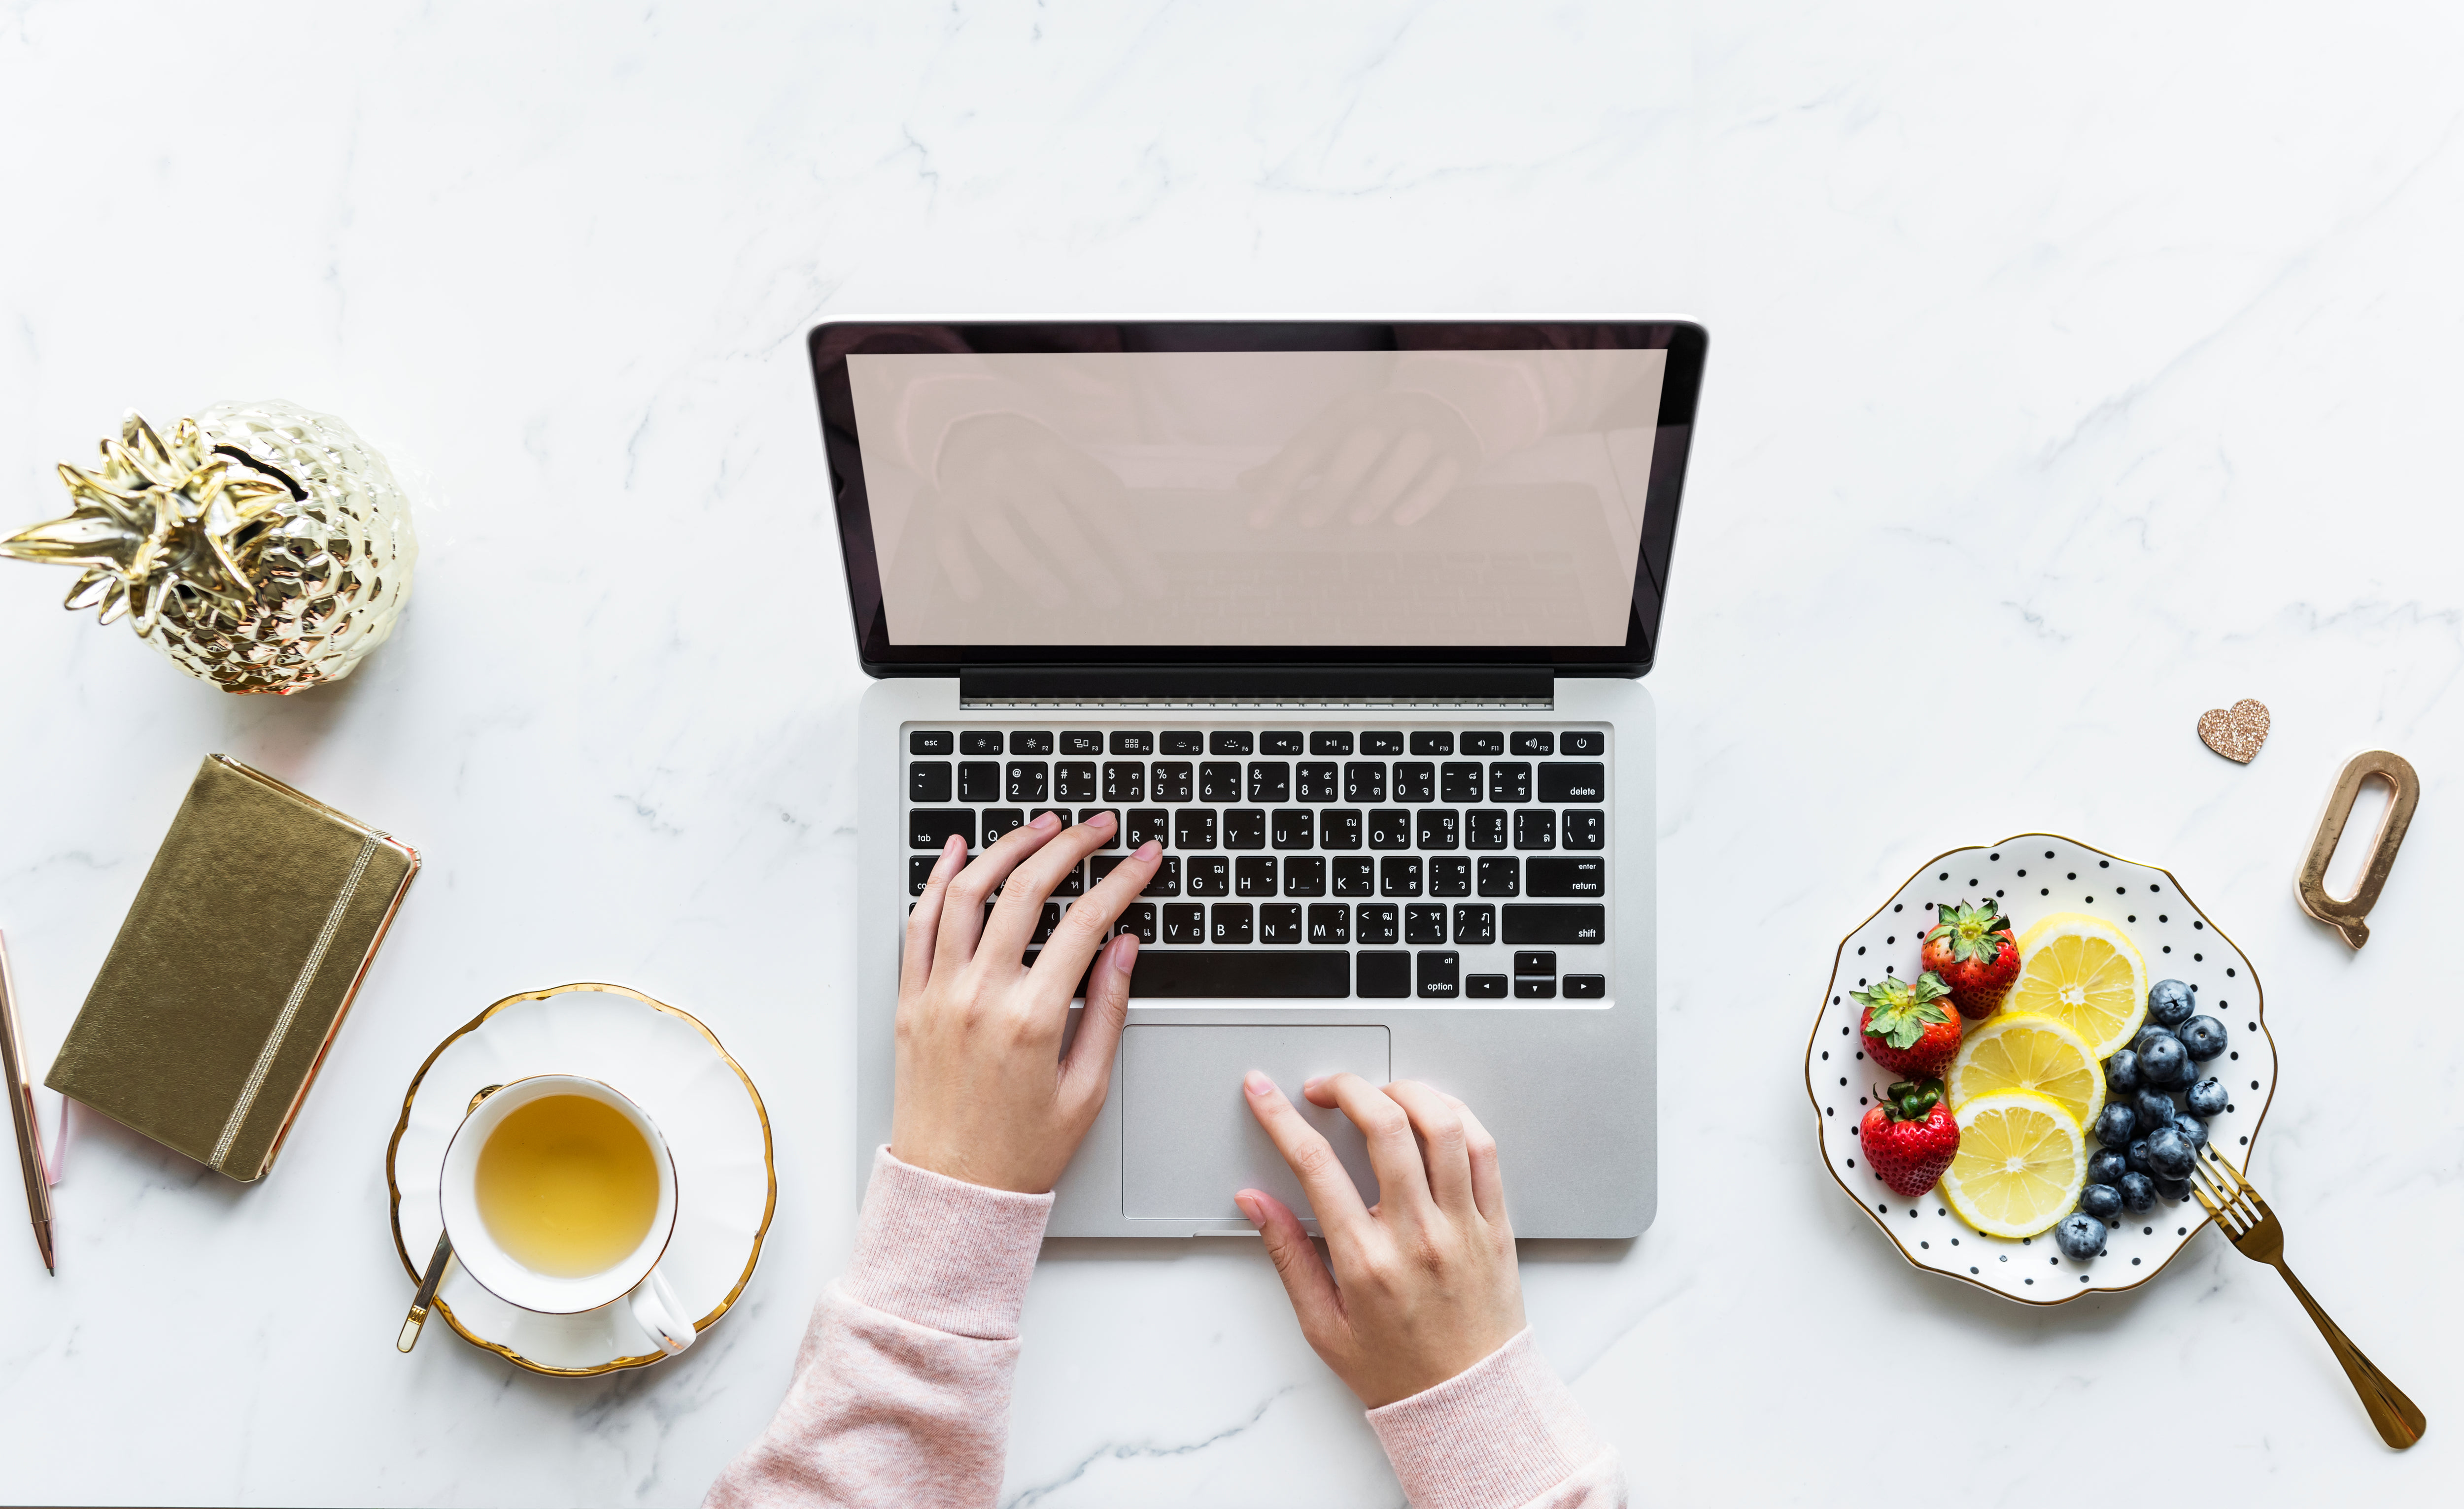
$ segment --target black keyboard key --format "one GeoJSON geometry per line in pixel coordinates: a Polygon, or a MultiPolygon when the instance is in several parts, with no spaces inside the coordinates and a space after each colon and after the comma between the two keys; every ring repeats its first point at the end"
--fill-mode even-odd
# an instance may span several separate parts
{"type": "Polygon", "coordinates": [[[957,799],[973,802],[1000,801],[1001,794],[1001,766],[995,761],[968,761],[958,764],[957,799]]]}
{"type": "Polygon", "coordinates": [[[1447,762],[1440,768],[1440,800],[1462,804],[1475,803],[1483,799],[1482,766],[1475,762],[1447,762]]]}
{"type": "Polygon", "coordinates": [[[1136,761],[1110,761],[1103,766],[1103,800],[1114,802],[1137,802],[1145,799],[1145,765],[1136,761]]]}
{"type": "Polygon", "coordinates": [[[1050,755],[1054,751],[1054,735],[1048,731],[1012,731],[1008,736],[1008,753],[1015,754],[1050,755]]]}
{"type": "Polygon", "coordinates": [[[1559,736],[1559,754],[1572,756],[1599,756],[1605,754],[1605,734],[1598,732],[1566,732],[1559,736]]]}
{"type": "Polygon", "coordinates": [[[1314,818],[1311,810],[1305,808],[1277,808],[1269,816],[1269,842],[1278,851],[1307,850],[1314,847],[1314,818]]]}
{"type": "Polygon", "coordinates": [[[1454,850],[1460,843],[1460,813],[1454,808],[1432,807],[1419,809],[1417,824],[1417,846],[1423,850],[1454,850]]]}
{"type": "Polygon", "coordinates": [[[1409,848],[1412,841],[1411,812],[1401,808],[1373,809],[1368,815],[1369,846],[1373,849],[1389,850],[1409,848]]]}
{"type": "Polygon", "coordinates": [[[1215,754],[1245,756],[1253,753],[1254,738],[1248,731],[1217,731],[1210,735],[1208,752],[1215,754]]]}
{"type": "Polygon", "coordinates": [[[1128,755],[1146,756],[1154,752],[1154,737],[1151,732],[1115,730],[1110,733],[1110,753],[1115,755],[1128,755]]]}
{"type": "Polygon", "coordinates": [[[1302,921],[1303,909],[1299,905],[1286,903],[1263,904],[1259,908],[1259,942],[1270,945],[1298,945],[1302,940],[1303,925],[1302,921]]]}
{"type": "Polygon", "coordinates": [[[1303,753],[1303,736],[1298,731],[1270,731],[1259,734],[1259,753],[1265,754],[1298,754],[1303,753]]]}
{"type": "Polygon", "coordinates": [[[1332,894],[1344,897],[1367,897],[1375,894],[1375,861],[1365,856],[1337,856],[1331,862],[1332,894]]]}
{"type": "Polygon", "coordinates": [[[1099,847],[1110,850],[1122,847],[1122,830],[1118,809],[1097,807],[1080,809],[1076,820],[1081,825],[1089,823],[1100,814],[1110,813],[1113,820],[1112,835],[1099,847]]]}
{"type": "Polygon", "coordinates": [[[1104,738],[1099,731],[1065,731],[1060,735],[1059,753],[1069,755],[1101,755],[1104,752],[1104,738]]]}
{"type": "Polygon", "coordinates": [[[1300,801],[1325,803],[1340,799],[1338,766],[1331,762],[1302,762],[1297,766],[1296,796],[1300,801]]]}
{"type": "Polygon", "coordinates": [[[1399,939],[1399,908],[1391,903],[1360,904],[1356,908],[1356,941],[1362,945],[1394,944],[1399,939]]]}
{"type": "Polygon", "coordinates": [[[1506,975],[1493,973],[1476,973],[1466,977],[1464,994],[1466,998],[1503,998],[1508,994],[1508,981],[1506,975]]]}
{"type": "Polygon", "coordinates": [[[1495,913],[1492,906],[1482,904],[1457,904],[1453,909],[1454,943],[1464,946],[1488,945],[1495,943],[1495,913]]]}
{"type": "Polygon", "coordinates": [[[1397,755],[1405,753],[1404,735],[1398,731],[1364,732],[1360,736],[1360,750],[1364,754],[1397,755]]]}
{"type": "Polygon", "coordinates": [[[1555,848],[1555,814],[1548,808],[1519,809],[1514,814],[1515,848],[1526,851],[1555,848]]]}
{"type": "Polygon", "coordinates": [[[1391,855],[1380,861],[1380,894],[1389,897],[1411,897],[1422,894],[1423,861],[1417,855],[1391,855]]]}
{"type": "Polygon", "coordinates": [[[983,846],[988,848],[1007,833],[1024,825],[1027,818],[1023,808],[989,808],[983,812],[983,846]]]}
{"type": "Polygon", "coordinates": [[[1571,974],[1564,977],[1563,984],[1566,997],[1573,999],[1593,999],[1605,997],[1605,978],[1602,974],[1571,974]]]}
{"type": "Polygon", "coordinates": [[[910,741],[910,753],[916,755],[948,755],[954,752],[954,734],[949,731],[912,731],[910,741]]]}
{"type": "Polygon", "coordinates": [[[1053,791],[1054,799],[1070,802],[1090,801],[1097,799],[1099,789],[1096,764],[1091,761],[1063,760],[1053,766],[1054,786],[1053,791]]]}
{"type": "Polygon", "coordinates": [[[1340,903],[1310,905],[1307,909],[1308,941],[1313,945],[1328,946],[1348,944],[1351,935],[1350,908],[1340,903]]]}
{"type": "Polygon", "coordinates": [[[1217,813],[1211,808],[1181,808],[1175,812],[1173,846],[1184,850],[1210,850],[1217,847],[1217,813]]]}
{"type": "Polygon", "coordinates": [[[1601,850],[1604,846],[1605,821],[1603,811],[1578,809],[1562,813],[1564,847],[1571,850],[1601,850]]]}
{"type": "Polygon", "coordinates": [[[1223,843],[1228,850],[1255,850],[1264,848],[1265,841],[1265,816],[1263,810],[1255,808],[1234,808],[1223,813],[1223,843]]]}
{"type": "Polygon", "coordinates": [[[909,811],[912,848],[939,849],[953,834],[963,836],[972,849],[976,841],[976,815],[972,809],[935,809],[915,808],[909,811]]]}
{"type": "Polygon", "coordinates": [[[1466,755],[1497,755],[1505,753],[1505,738],[1502,731],[1467,732],[1462,735],[1461,752],[1466,755]]]}
{"type": "Polygon", "coordinates": [[[1447,940],[1447,909],[1443,904],[1415,903],[1404,908],[1405,943],[1416,945],[1443,945],[1447,940]]]}
{"type": "Polygon", "coordinates": [[[1270,856],[1243,856],[1237,860],[1235,869],[1235,894],[1247,897],[1264,897],[1276,895],[1277,860],[1270,856]]]}
{"type": "Polygon", "coordinates": [[[1368,803],[1385,800],[1386,766],[1381,762],[1350,762],[1344,766],[1344,799],[1352,802],[1368,803]]]}
{"type": "Polygon", "coordinates": [[[1242,765],[1230,762],[1207,762],[1199,766],[1200,799],[1210,802],[1231,802],[1240,800],[1242,792],[1242,765]]]}
{"type": "Polygon", "coordinates": [[[1230,894],[1230,859],[1220,855],[1195,855],[1187,858],[1185,874],[1186,891],[1190,896],[1223,897],[1230,894]]]}
{"type": "Polygon", "coordinates": [[[1057,897],[1074,898],[1083,895],[1086,888],[1084,865],[1073,865],[1057,884],[1050,894],[1057,897]]]}
{"type": "Polygon", "coordinates": [[[920,761],[911,763],[909,801],[922,803],[936,803],[950,801],[952,789],[952,767],[947,761],[920,761]]]}
{"type": "Polygon", "coordinates": [[[1042,906],[1037,924],[1029,941],[1030,946],[1040,946],[1047,942],[1061,920],[1062,908],[1059,904],[1047,901],[1042,906]]]}
{"type": "Polygon", "coordinates": [[[998,754],[1003,753],[1003,736],[999,731],[963,731],[959,735],[959,753],[970,755],[998,754]]]}
{"type": "Polygon", "coordinates": [[[1527,762],[1492,762],[1489,767],[1489,799],[1502,803],[1523,803],[1530,800],[1530,764],[1527,762]]]}
{"type": "Polygon", "coordinates": [[[910,864],[910,896],[920,896],[928,884],[933,870],[938,862],[938,854],[911,855],[910,864]]]}
{"type": "Polygon", "coordinates": [[[1290,855],[1283,860],[1283,894],[1294,897],[1316,897],[1326,894],[1326,859],[1316,855],[1290,855]]]}
{"type": "Polygon", "coordinates": [[[1554,753],[1553,733],[1543,731],[1516,731],[1510,736],[1511,752],[1517,754],[1547,755],[1554,753]]]}
{"type": "Polygon", "coordinates": [[[1194,799],[1194,766],[1188,761],[1158,761],[1152,768],[1153,799],[1161,802],[1186,802],[1194,799]]]}
{"type": "Polygon", "coordinates": [[[1418,995],[1422,998],[1456,998],[1460,993],[1459,981],[1460,956],[1455,951],[1423,951],[1417,955],[1417,975],[1418,995]]]}
{"type": "Polygon", "coordinates": [[[1472,809],[1465,816],[1465,847],[1475,850],[1500,850],[1507,847],[1507,813],[1502,809],[1472,809]]]}
{"type": "Polygon", "coordinates": [[[1554,999],[1557,994],[1557,980],[1552,977],[1517,977],[1513,982],[1514,995],[1517,998],[1529,999],[1554,999]]]}
{"type": "Polygon", "coordinates": [[[1605,907],[1598,904],[1550,904],[1521,903],[1502,906],[1503,941],[1509,945],[1533,944],[1599,944],[1605,940],[1605,907]]]}
{"type": "Polygon", "coordinates": [[[1253,761],[1248,766],[1247,800],[1256,803],[1271,803],[1290,800],[1290,765],[1284,761],[1253,761]]]}
{"type": "Polygon", "coordinates": [[[1204,735],[1193,731],[1166,732],[1160,735],[1160,750],[1165,754],[1199,754],[1204,752],[1204,735]]]}
{"type": "Polygon", "coordinates": [[[1012,761],[1008,764],[1005,796],[1006,800],[1021,802],[1043,801],[1048,799],[1048,782],[1049,767],[1042,762],[1012,761]]]}
{"type": "Polygon", "coordinates": [[[1478,894],[1484,897],[1514,897],[1520,894],[1519,878],[1520,860],[1509,855],[1506,856],[1484,857],[1479,861],[1478,877],[1478,894]]]}
{"type": "Polygon", "coordinates": [[[1419,761],[1402,761],[1393,765],[1393,799],[1399,802],[1417,803],[1436,800],[1435,764],[1419,761]]]}
{"type": "Polygon", "coordinates": [[[1405,951],[1389,952],[1364,952],[1353,955],[1357,982],[1354,994],[1361,998],[1409,998],[1411,992],[1411,955],[1405,951]]]}
{"type": "MultiPolygon", "coordinates": [[[[1181,893],[1180,856],[1167,854],[1161,856],[1156,873],[1139,894],[1150,898],[1177,896],[1181,893]]],[[[1099,858],[1091,863],[1098,864],[1104,864],[1105,860],[1099,858]]]]}
{"type": "Polygon", "coordinates": [[[1542,763],[1539,768],[1539,793],[1542,801],[1558,803],[1599,803],[1604,801],[1605,790],[1604,764],[1596,762],[1580,763],[1542,763]]]}
{"type": "Polygon", "coordinates": [[[1131,995],[1134,998],[1222,998],[1342,999],[1350,994],[1350,956],[1339,951],[1229,951],[1165,949],[1140,954],[1132,972],[1131,995]]]}
{"type": "Polygon", "coordinates": [[[1410,750],[1413,754],[1442,756],[1452,754],[1455,749],[1453,733],[1446,731],[1416,731],[1410,734],[1410,750]]]}
{"type": "Polygon", "coordinates": [[[1133,808],[1125,813],[1123,840],[1126,845],[1133,850],[1151,841],[1168,847],[1175,847],[1169,830],[1171,816],[1166,810],[1155,808],[1133,808]]]}
{"type": "Polygon", "coordinates": [[[1428,860],[1429,895],[1440,897],[1459,897],[1472,894],[1471,864],[1468,857],[1442,855],[1435,855],[1428,860]]]}
{"type": "Polygon", "coordinates": [[[1204,942],[1205,925],[1205,908],[1198,904],[1174,904],[1163,907],[1163,942],[1170,944],[1198,944],[1204,942]]]}
{"type": "Polygon", "coordinates": [[[1159,941],[1157,906],[1150,902],[1133,902],[1123,909],[1112,929],[1114,934],[1127,933],[1135,936],[1142,945],[1152,945],[1159,941]]]}
{"type": "Polygon", "coordinates": [[[1556,955],[1553,951],[1516,951],[1513,955],[1513,973],[1518,975],[1545,975],[1553,977],[1557,972],[1556,955]]]}
{"type": "Polygon", "coordinates": [[[1222,903],[1211,907],[1211,932],[1210,941],[1218,945],[1247,945],[1255,942],[1253,907],[1244,903],[1222,903]]]}
{"type": "Polygon", "coordinates": [[[1345,756],[1353,753],[1354,743],[1353,733],[1345,731],[1318,731],[1311,733],[1309,739],[1309,754],[1320,755],[1345,756]]]}
{"type": "Polygon", "coordinates": [[[1597,856],[1576,856],[1555,857],[1535,856],[1527,863],[1526,894],[1534,897],[1597,897],[1605,893],[1605,860],[1597,856]]]}
{"type": "Polygon", "coordinates": [[[1352,851],[1361,848],[1363,838],[1363,815],[1358,809],[1337,808],[1325,810],[1319,814],[1319,847],[1331,851],[1352,851]]]}

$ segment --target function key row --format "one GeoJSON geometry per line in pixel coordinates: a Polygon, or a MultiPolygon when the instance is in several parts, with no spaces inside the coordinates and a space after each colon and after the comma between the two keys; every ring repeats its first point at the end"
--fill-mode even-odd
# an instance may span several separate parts
{"type": "Polygon", "coordinates": [[[1061,754],[1095,755],[1201,754],[1246,756],[1251,754],[1382,755],[1498,755],[1509,753],[1519,755],[1602,755],[1606,737],[1598,732],[1474,731],[1458,735],[1450,731],[1373,731],[1355,734],[1348,731],[1195,732],[1093,731],[979,731],[917,730],[910,733],[910,749],[913,755],[1061,754]]]}

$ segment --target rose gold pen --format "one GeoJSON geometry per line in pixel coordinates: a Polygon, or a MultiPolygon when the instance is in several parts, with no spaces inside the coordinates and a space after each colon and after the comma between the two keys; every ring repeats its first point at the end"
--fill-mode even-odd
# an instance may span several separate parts
{"type": "Polygon", "coordinates": [[[48,1273],[55,1274],[49,1190],[49,1170],[27,1073],[5,938],[0,938],[0,1076],[6,1080],[33,1232],[48,1273]]]}

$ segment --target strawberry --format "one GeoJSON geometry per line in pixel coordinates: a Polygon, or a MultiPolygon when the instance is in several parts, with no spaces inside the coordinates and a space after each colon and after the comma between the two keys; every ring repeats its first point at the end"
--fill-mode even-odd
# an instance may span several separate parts
{"type": "Polygon", "coordinates": [[[1962,1016],[1978,1021],[1997,1013],[2020,971],[2020,959],[2011,925],[1992,902],[1974,905],[1957,904],[1937,907],[1937,925],[1926,934],[1921,955],[1921,967],[1941,976],[1962,1016]]]}
{"type": "Polygon", "coordinates": [[[1892,1073],[1919,1078],[1940,1074],[1961,1048],[1961,1021],[1947,1003],[1951,992],[1936,974],[1927,972],[1914,984],[1888,975],[1870,990],[1852,993],[1852,998],[1865,1008],[1859,1024],[1867,1056],[1892,1073]]]}
{"type": "Polygon", "coordinates": [[[1874,1172],[1892,1190],[1911,1199],[1931,1190],[1956,1155],[1961,1135],[1945,1101],[1942,1081],[1928,1078],[1921,1083],[1903,1082],[1892,1084],[1886,1097],[1869,1109],[1859,1126],[1860,1144],[1874,1172]]]}

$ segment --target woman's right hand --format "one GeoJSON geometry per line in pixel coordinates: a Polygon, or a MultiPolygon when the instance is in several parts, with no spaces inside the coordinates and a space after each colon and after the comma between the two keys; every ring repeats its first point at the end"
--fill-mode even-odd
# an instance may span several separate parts
{"type": "Polygon", "coordinates": [[[1305,1121],[1270,1079],[1252,1070],[1243,1081],[1249,1105],[1298,1178],[1324,1234],[1328,1256],[1322,1259],[1292,1211],[1271,1195],[1254,1189],[1239,1192],[1236,1203],[1260,1229],[1309,1343],[1368,1409],[1393,1403],[1445,1382],[1498,1350],[1525,1327],[1515,1252],[1494,1142],[1463,1102],[1417,1082],[1399,1081],[1379,1089],[1351,1072],[1307,1083],[1303,1093],[1315,1105],[1340,1108],[1364,1133],[1380,1195],[1375,1208],[1367,1208],[1326,1138],[1305,1121]]]}

